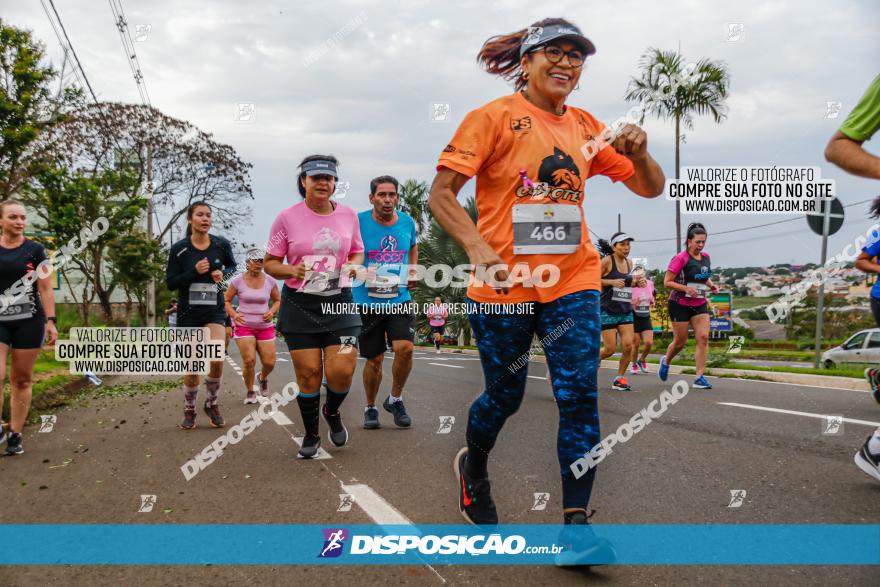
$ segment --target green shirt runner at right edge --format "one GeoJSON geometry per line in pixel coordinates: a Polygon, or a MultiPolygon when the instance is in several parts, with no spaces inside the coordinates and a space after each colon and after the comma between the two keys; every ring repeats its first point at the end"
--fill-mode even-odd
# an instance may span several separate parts
{"type": "Polygon", "coordinates": [[[869,140],[880,127],[880,74],[873,81],[858,103],[838,130],[850,139],[860,142],[869,140]]]}

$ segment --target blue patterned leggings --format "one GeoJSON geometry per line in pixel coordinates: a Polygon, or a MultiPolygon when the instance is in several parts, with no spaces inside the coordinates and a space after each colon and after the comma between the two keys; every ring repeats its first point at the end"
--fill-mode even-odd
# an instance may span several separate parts
{"type": "Polygon", "coordinates": [[[485,462],[505,421],[519,409],[527,382],[528,357],[535,334],[543,345],[559,413],[557,452],[561,469],[563,508],[587,508],[595,475],[595,467],[577,480],[569,466],[588,452],[599,440],[597,377],[601,331],[599,291],[573,292],[549,303],[532,302],[533,314],[478,313],[478,304],[469,299],[469,318],[478,346],[485,382],[485,389],[470,407],[467,430],[468,460],[485,462]]]}

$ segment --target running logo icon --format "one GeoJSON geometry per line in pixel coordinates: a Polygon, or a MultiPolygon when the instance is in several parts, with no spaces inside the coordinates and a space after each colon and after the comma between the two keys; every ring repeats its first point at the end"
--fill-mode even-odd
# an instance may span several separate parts
{"type": "Polygon", "coordinates": [[[152,511],[156,502],[157,496],[155,495],[141,495],[141,504],[138,510],[138,513],[148,513],[152,511]]]}
{"type": "Polygon", "coordinates": [[[57,415],[40,415],[41,421],[40,427],[38,431],[40,433],[49,433],[53,431],[54,426],[57,421],[57,415]]]}
{"type": "Polygon", "coordinates": [[[843,417],[840,415],[827,415],[823,417],[822,435],[843,435],[843,417]]]}
{"type": "Polygon", "coordinates": [[[431,106],[430,118],[431,122],[445,122],[449,120],[450,104],[448,103],[432,103],[431,106]]]}
{"type": "Polygon", "coordinates": [[[547,505],[549,501],[549,493],[543,492],[535,492],[534,495],[534,502],[531,508],[532,511],[541,511],[545,510],[547,505]]]}
{"type": "Polygon", "coordinates": [[[455,421],[455,416],[439,416],[440,425],[436,433],[439,434],[449,434],[451,431],[455,421]]]}
{"type": "Polygon", "coordinates": [[[543,27],[537,26],[539,27],[530,26],[527,31],[527,35],[524,41],[523,40],[523,45],[531,45],[537,43],[540,39],[543,33],[543,27]]]}
{"type": "Polygon", "coordinates": [[[323,548],[318,558],[334,558],[340,556],[344,549],[344,545],[345,541],[348,537],[348,531],[344,529],[323,529],[324,539],[323,548]]]}
{"type": "Polygon", "coordinates": [[[742,348],[745,340],[745,336],[730,336],[728,340],[729,340],[729,346],[725,353],[734,354],[738,354],[742,348]]]}
{"type": "Polygon", "coordinates": [[[343,181],[337,183],[332,197],[339,199],[345,198],[348,190],[351,189],[351,181],[343,181]]]}
{"type": "Polygon", "coordinates": [[[347,512],[351,510],[354,500],[354,496],[350,494],[339,494],[340,501],[340,505],[338,506],[337,511],[342,512],[347,512]]]}
{"type": "Polygon", "coordinates": [[[730,491],[731,496],[730,498],[730,502],[727,507],[730,508],[738,508],[742,506],[745,498],[747,494],[746,490],[735,489],[730,491]]]}
{"type": "Polygon", "coordinates": [[[826,101],[826,112],[824,116],[825,119],[836,119],[839,115],[842,108],[842,103],[839,101],[826,101]]]}
{"type": "Polygon", "coordinates": [[[347,354],[351,353],[357,342],[357,337],[353,336],[341,336],[340,339],[340,347],[339,354],[347,354]]]}
{"type": "Polygon", "coordinates": [[[386,235],[381,239],[380,243],[380,247],[382,251],[393,251],[397,250],[398,240],[392,235],[386,235]]]}

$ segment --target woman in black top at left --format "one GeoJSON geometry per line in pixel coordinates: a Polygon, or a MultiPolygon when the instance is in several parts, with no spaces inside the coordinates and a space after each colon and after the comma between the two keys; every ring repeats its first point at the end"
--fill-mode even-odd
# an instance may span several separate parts
{"type": "Polygon", "coordinates": [[[15,455],[23,453],[21,432],[27,417],[31,401],[33,368],[44,343],[52,346],[57,338],[51,264],[42,245],[25,238],[26,212],[22,204],[14,200],[0,201],[0,288],[0,413],[2,413],[3,397],[2,390],[8,358],[11,354],[10,382],[11,394],[9,432],[8,437],[0,423],[0,443],[7,439],[6,455],[15,455]]]}
{"type": "MultiPolygon", "coordinates": [[[[212,210],[206,202],[194,202],[187,210],[188,227],[186,237],[171,246],[166,273],[167,285],[170,290],[178,290],[177,327],[209,327],[212,341],[225,342],[225,328],[226,316],[221,282],[235,273],[236,264],[230,244],[225,238],[209,233],[212,223],[212,210]]],[[[210,362],[209,372],[205,379],[206,399],[203,407],[212,427],[221,427],[225,425],[218,406],[218,393],[222,379],[223,359],[210,362]]],[[[183,381],[185,400],[184,418],[179,426],[187,431],[195,427],[196,401],[200,380],[197,374],[184,375],[183,381]]]]}

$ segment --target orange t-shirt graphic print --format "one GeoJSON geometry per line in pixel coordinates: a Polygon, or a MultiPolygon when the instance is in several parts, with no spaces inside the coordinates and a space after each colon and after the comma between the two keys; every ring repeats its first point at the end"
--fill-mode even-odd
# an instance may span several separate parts
{"type": "Polygon", "coordinates": [[[581,151],[584,145],[602,132],[605,126],[587,112],[570,106],[561,117],[537,108],[518,92],[494,101],[468,114],[439,158],[438,168],[446,167],[469,177],[476,175],[477,228],[483,239],[496,251],[511,270],[518,263],[526,263],[533,274],[539,265],[553,265],[559,268],[559,281],[552,287],[514,285],[506,296],[496,292],[488,285],[469,287],[468,296],[479,302],[549,302],[573,292],[600,289],[600,257],[590,239],[582,207],[585,180],[595,175],[604,175],[616,182],[630,178],[634,172],[632,162],[607,146],[588,161],[581,151]],[[527,193],[523,186],[519,170],[525,170],[534,185],[527,193]],[[580,240],[564,241],[575,237],[579,221],[580,240]],[[563,209],[558,205],[575,206],[576,210],[563,209]],[[522,204],[537,205],[533,209],[522,204]]]}

